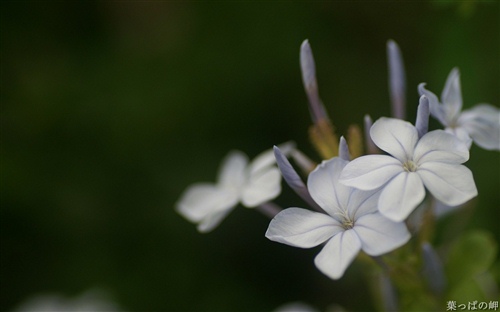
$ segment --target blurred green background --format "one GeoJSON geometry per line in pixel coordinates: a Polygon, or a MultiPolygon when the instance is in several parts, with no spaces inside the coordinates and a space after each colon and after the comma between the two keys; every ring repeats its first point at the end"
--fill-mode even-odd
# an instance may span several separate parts
{"type": "MultiPolygon", "coordinates": [[[[360,123],[367,112],[374,118],[390,115],[385,44],[391,38],[401,46],[407,72],[408,119],[413,121],[418,101],[417,84],[426,81],[429,89],[439,94],[451,68],[460,67],[465,107],[484,102],[499,106],[500,66],[499,2],[363,2],[182,2],[178,1],[37,2],[3,2],[1,6],[1,298],[1,311],[9,311],[31,295],[50,291],[73,296],[95,286],[107,290],[123,309],[131,311],[269,311],[286,302],[300,300],[322,309],[335,302],[351,310],[372,309],[363,277],[354,265],[340,281],[331,281],[315,268],[312,260],[319,249],[301,250],[268,241],[264,236],[269,220],[258,213],[239,207],[212,233],[202,235],[174,211],[175,203],[186,186],[198,181],[214,181],[219,163],[230,149],[240,149],[252,157],[271,146],[291,139],[314,160],[320,160],[309,143],[307,132],[310,122],[299,66],[299,46],[308,37],[315,55],[320,94],[340,134],[352,123],[360,123]]],[[[478,206],[468,227],[489,229],[499,242],[498,207],[500,200],[499,152],[486,152],[474,146],[467,166],[473,170],[479,191],[478,206]]],[[[276,202],[285,207],[305,205],[287,187],[276,202]]]]}

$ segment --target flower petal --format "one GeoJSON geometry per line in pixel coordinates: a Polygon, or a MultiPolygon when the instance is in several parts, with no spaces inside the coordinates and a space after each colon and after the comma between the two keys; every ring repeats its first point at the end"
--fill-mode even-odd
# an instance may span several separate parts
{"type": "Polygon", "coordinates": [[[233,205],[230,209],[223,210],[214,212],[209,214],[198,224],[197,228],[199,232],[203,233],[207,233],[211,231],[219,225],[227,215],[231,212],[234,207],[233,205]]]}
{"type": "Polygon", "coordinates": [[[392,157],[385,155],[369,155],[365,156],[362,156],[355,159],[346,165],[340,176],[340,183],[363,190],[372,190],[380,187],[386,183],[399,173],[404,171],[402,163],[398,160],[392,157]]]}
{"type": "Polygon", "coordinates": [[[243,153],[239,151],[231,151],[223,160],[219,171],[218,178],[218,184],[223,188],[239,189],[245,181],[246,175],[245,171],[248,163],[248,157],[243,153]]]}
{"type": "Polygon", "coordinates": [[[363,251],[372,256],[378,256],[391,251],[403,245],[409,240],[411,235],[408,231],[404,222],[395,222],[390,220],[378,213],[364,215],[356,221],[353,229],[358,235],[361,241],[363,251]]]}
{"type": "Polygon", "coordinates": [[[437,162],[428,162],[420,165],[417,173],[422,180],[425,186],[438,200],[447,205],[452,206],[456,206],[464,203],[477,195],[477,190],[472,173],[468,168],[462,165],[456,165],[437,162]]]}
{"type": "Polygon", "coordinates": [[[361,248],[361,242],[354,230],[347,230],[336,235],[330,239],[319,254],[315,257],[315,265],[324,274],[333,279],[340,279],[349,265],[358,253],[361,248]]]}
{"type": "Polygon", "coordinates": [[[441,95],[441,100],[443,104],[444,113],[445,113],[448,124],[452,123],[457,120],[462,108],[462,99],[460,81],[460,74],[458,68],[453,68],[448,76],[446,81],[445,86],[441,95]]]}
{"type": "Polygon", "coordinates": [[[300,208],[288,208],[277,214],[272,220],[265,235],[268,239],[295,247],[306,248],[310,248],[319,245],[338,233],[344,230],[338,221],[327,215],[300,208]]]}
{"type": "Polygon", "coordinates": [[[418,89],[419,93],[420,96],[425,95],[429,101],[429,106],[431,115],[435,118],[439,120],[441,124],[447,126],[448,124],[444,110],[442,103],[441,105],[436,95],[432,92],[426,89],[425,88],[425,83],[422,83],[418,85],[418,89]]]}
{"type": "Polygon", "coordinates": [[[269,167],[269,168],[260,170],[259,174],[254,174],[243,188],[241,200],[242,204],[247,207],[254,207],[260,204],[268,201],[275,198],[280,194],[281,190],[281,176],[278,168],[274,167],[269,167]]]}
{"type": "Polygon", "coordinates": [[[453,135],[463,142],[469,150],[471,146],[473,141],[468,132],[464,127],[446,127],[444,131],[453,135]]]}
{"type": "Polygon", "coordinates": [[[487,104],[480,104],[471,109],[463,111],[459,118],[458,123],[462,127],[467,131],[477,145],[488,150],[500,150],[500,109],[487,104]]]}
{"type": "Polygon", "coordinates": [[[352,189],[347,206],[347,210],[352,221],[359,218],[364,215],[372,213],[377,212],[378,208],[378,200],[381,192],[378,190],[365,191],[356,189],[352,189]]]}
{"type": "Polygon", "coordinates": [[[345,208],[350,194],[351,188],[339,183],[339,177],[342,171],[348,162],[346,160],[336,157],[330,160],[322,162],[315,170],[311,172],[308,178],[307,185],[311,196],[315,202],[329,214],[336,217],[336,213],[345,208]]]}
{"type": "Polygon", "coordinates": [[[208,215],[215,212],[229,209],[237,204],[238,199],[236,194],[229,192],[218,187],[213,184],[203,183],[197,183],[199,184],[194,184],[187,188],[176,205],[176,211],[191,222],[199,222],[208,215]]]}
{"type": "Polygon", "coordinates": [[[414,148],[418,140],[418,133],[415,127],[411,123],[397,119],[381,117],[377,120],[370,129],[370,134],[373,141],[377,146],[401,161],[404,162],[411,158],[413,154],[414,148]]]}
{"type": "Polygon", "coordinates": [[[469,158],[469,151],[466,144],[464,142],[453,135],[441,130],[435,130],[430,132],[429,132],[422,137],[417,144],[414,155],[414,161],[418,166],[426,162],[433,161],[458,164],[467,161],[469,158]]]}
{"type": "Polygon", "coordinates": [[[418,205],[425,198],[425,190],[422,181],[417,173],[413,172],[402,172],[388,183],[383,190],[380,196],[378,206],[380,213],[386,217],[396,222],[406,219],[408,216],[418,205]]]}

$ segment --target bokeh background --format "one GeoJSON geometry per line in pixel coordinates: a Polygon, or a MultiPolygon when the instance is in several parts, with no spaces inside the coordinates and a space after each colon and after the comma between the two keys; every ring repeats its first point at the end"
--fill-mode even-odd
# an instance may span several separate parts
{"type": "MultiPolygon", "coordinates": [[[[335,302],[350,310],[371,310],[369,292],[356,265],[350,268],[341,281],[331,281],[314,268],[313,259],[319,249],[301,250],[268,241],[264,236],[269,220],[259,213],[239,206],[214,232],[203,235],[173,210],[182,191],[193,182],[214,181],[220,162],[230,149],[240,149],[252,157],[275,144],[294,139],[300,149],[316,161],[320,160],[308,140],[309,115],[299,69],[299,46],[308,37],[315,54],[320,94],[340,134],[352,123],[360,123],[367,112],[374,118],[390,115],[385,44],[391,38],[401,46],[407,72],[408,120],[414,120],[418,100],[417,83],[428,82],[428,88],[439,94],[452,67],[460,67],[465,108],[484,101],[499,107],[500,66],[499,1],[399,2],[251,2],[111,1],[101,2],[9,1],[1,3],[1,276],[1,311],[10,311],[32,295],[51,292],[74,297],[93,287],[105,290],[115,302],[127,311],[269,311],[287,302],[301,300],[321,310],[335,302]]],[[[498,226],[500,153],[484,151],[474,145],[467,166],[473,170],[479,191],[476,210],[467,227],[488,229],[500,241],[498,226]]],[[[286,186],[276,202],[284,207],[304,205],[286,186]]]]}

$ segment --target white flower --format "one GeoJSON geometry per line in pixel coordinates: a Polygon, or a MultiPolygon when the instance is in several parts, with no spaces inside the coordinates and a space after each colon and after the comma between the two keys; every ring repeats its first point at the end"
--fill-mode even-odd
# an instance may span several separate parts
{"type": "Polygon", "coordinates": [[[428,96],[430,103],[430,110],[432,115],[441,122],[447,132],[452,133],[465,142],[470,147],[473,141],[482,148],[489,150],[500,150],[500,109],[487,104],[480,104],[470,109],[462,111],[462,99],[460,81],[460,77],[458,69],[454,68],[449,75],[441,95],[441,99],[442,103],[440,103],[436,95],[424,88],[425,84],[419,84],[419,94],[428,96]]]}
{"type": "Polygon", "coordinates": [[[40,312],[44,311],[51,312],[78,312],[101,311],[119,311],[121,310],[116,303],[110,301],[105,292],[95,289],[86,292],[76,297],[69,298],[56,293],[50,294],[41,294],[30,298],[22,303],[13,311],[18,312],[31,312],[35,311],[40,312]]]}
{"type": "Polygon", "coordinates": [[[435,198],[447,205],[453,206],[461,204],[478,195],[471,171],[461,164],[469,159],[469,152],[465,143],[454,136],[442,130],[437,130],[426,133],[419,140],[417,130],[412,124],[401,120],[389,118],[381,118],[375,122],[370,130],[371,138],[378,147],[391,155],[369,155],[360,157],[350,162],[343,171],[340,179],[343,184],[365,190],[371,190],[383,188],[378,203],[378,209],[384,215],[394,221],[402,221],[410,214],[425,197],[424,185],[435,198]]]}
{"type": "MultiPolygon", "coordinates": [[[[217,183],[197,183],[188,187],[181,197],[176,206],[178,212],[190,221],[197,224],[199,232],[208,232],[214,229],[239,202],[250,209],[277,197],[281,191],[281,175],[275,164],[273,150],[269,150],[260,154],[249,164],[248,157],[240,151],[233,151],[228,154],[223,161],[219,171],[217,183]]],[[[290,151],[293,147],[291,143],[286,143],[280,147],[286,151],[290,151]]]]}
{"type": "Polygon", "coordinates": [[[332,279],[337,279],[341,277],[348,266],[361,249],[371,256],[377,256],[388,252],[406,243],[411,238],[403,222],[394,222],[381,215],[377,210],[379,192],[374,191],[368,192],[341,185],[338,180],[341,172],[349,161],[336,157],[319,165],[308,177],[308,188],[312,197],[327,214],[312,211],[300,208],[287,208],[273,218],[266,233],[268,239],[296,247],[305,248],[310,248],[326,242],[322,250],[315,258],[315,264],[317,268],[332,279]]]}
{"type": "Polygon", "coordinates": [[[293,302],[282,305],[273,311],[275,312],[318,312],[317,310],[305,303],[297,301],[298,302],[293,302]]]}

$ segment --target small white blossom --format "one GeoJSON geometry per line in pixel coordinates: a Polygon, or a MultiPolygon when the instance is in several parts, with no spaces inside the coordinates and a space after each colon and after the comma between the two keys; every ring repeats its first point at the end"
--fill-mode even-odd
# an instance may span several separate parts
{"type": "Polygon", "coordinates": [[[379,192],[375,191],[366,192],[340,184],[338,180],[341,172],[349,161],[336,157],[321,164],[309,175],[307,185],[311,196],[327,214],[312,211],[300,208],[287,208],[273,218],[266,233],[268,239],[296,247],[305,248],[310,248],[326,242],[322,250],[315,258],[315,264],[317,268],[332,279],[337,279],[341,277],[346,269],[361,249],[371,256],[377,256],[389,252],[407,242],[411,236],[402,222],[394,222],[381,215],[377,210],[379,192]]]}
{"type": "Polygon", "coordinates": [[[469,151],[465,143],[454,136],[442,130],[437,130],[426,133],[419,139],[417,130],[411,123],[400,120],[389,118],[380,118],[373,125],[370,131],[371,138],[378,147],[391,155],[369,155],[360,157],[350,162],[343,171],[340,179],[345,185],[364,190],[371,190],[383,188],[378,203],[378,209],[384,215],[394,221],[402,221],[412,212],[425,197],[425,186],[435,198],[447,205],[454,206],[464,203],[477,195],[477,191],[471,171],[461,164],[469,159],[469,151]]]}
{"type": "Polygon", "coordinates": [[[77,297],[66,297],[56,293],[42,294],[31,297],[19,305],[13,312],[40,312],[44,311],[51,312],[88,312],[93,311],[95,312],[100,311],[105,312],[121,311],[117,304],[109,299],[105,293],[97,289],[93,289],[86,292],[77,297]]]}
{"type": "Polygon", "coordinates": [[[441,104],[436,95],[424,88],[425,84],[419,84],[419,91],[421,95],[425,95],[429,98],[431,115],[440,121],[446,131],[452,133],[465,142],[470,149],[473,140],[479,146],[488,150],[500,150],[500,109],[488,104],[479,104],[470,109],[462,111],[462,99],[459,70],[455,67],[450,73],[447,79],[445,86],[441,95],[441,104]]]}
{"type": "Polygon", "coordinates": [[[276,310],[275,308],[274,312],[320,312],[309,305],[305,303],[297,301],[298,302],[292,302],[279,306],[276,310]]]}
{"type": "MultiPolygon", "coordinates": [[[[181,197],[176,206],[178,212],[190,221],[197,224],[199,232],[208,232],[214,229],[238,203],[249,208],[255,207],[277,197],[281,191],[281,175],[275,164],[273,150],[268,150],[258,155],[250,164],[247,156],[239,151],[233,151],[228,154],[223,161],[219,171],[217,183],[197,183],[188,187],[181,197]]],[[[287,153],[293,148],[291,142],[280,146],[287,153]]]]}

